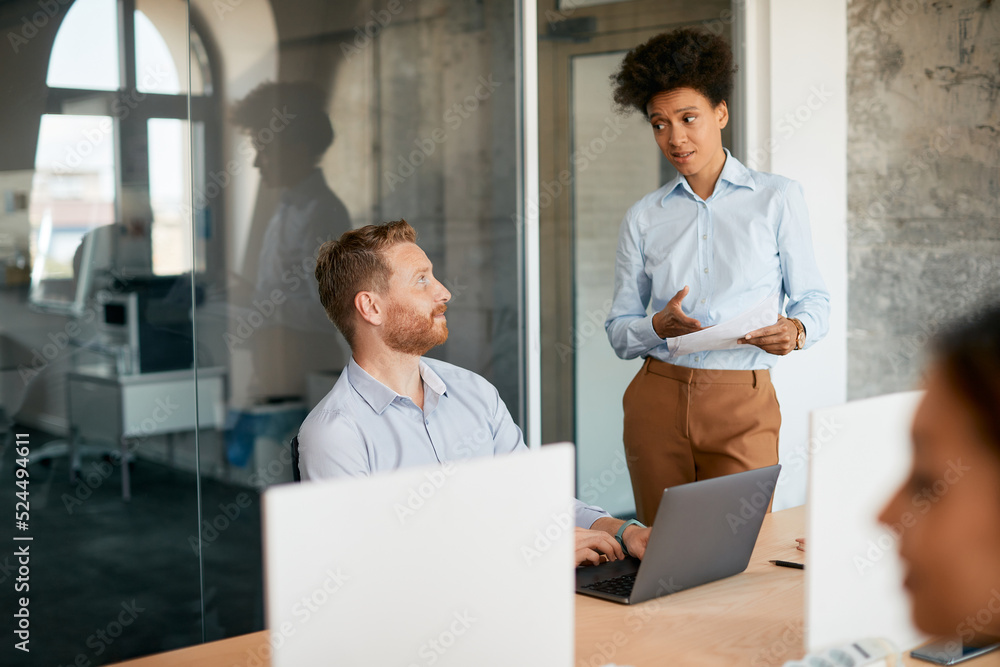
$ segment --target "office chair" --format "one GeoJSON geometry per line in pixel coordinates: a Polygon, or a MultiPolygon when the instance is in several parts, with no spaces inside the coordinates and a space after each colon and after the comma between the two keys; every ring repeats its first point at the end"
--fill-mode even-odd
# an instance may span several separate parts
{"type": "MultiPolygon", "coordinates": [[[[14,440],[17,423],[32,424],[31,411],[38,403],[46,404],[57,394],[65,395],[67,385],[66,374],[76,366],[79,357],[87,348],[69,347],[61,358],[57,357],[19,383],[7,382],[5,387],[2,425],[6,435],[5,444],[10,445],[14,440]]],[[[103,457],[120,455],[119,449],[111,446],[86,444],[74,441],[71,437],[54,439],[32,450],[28,458],[29,465],[62,457],[69,458],[69,481],[74,484],[82,468],[83,456],[103,457]]],[[[130,465],[132,457],[128,455],[121,465],[130,465]]]]}

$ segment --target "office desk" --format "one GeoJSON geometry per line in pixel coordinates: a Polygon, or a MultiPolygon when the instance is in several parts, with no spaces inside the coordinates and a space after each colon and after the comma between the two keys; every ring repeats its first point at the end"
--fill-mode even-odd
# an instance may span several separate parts
{"type": "MultiPolygon", "coordinates": [[[[626,606],[578,595],[576,599],[576,667],[599,667],[608,663],[639,667],[669,665],[746,665],[752,667],[780,664],[803,656],[803,571],[772,566],[768,559],[802,560],[803,554],[796,550],[794,539],[804,534],[805,511],[800,507],[770,514],[765,521],[748,569],[740,575],[637,605],[626,606]]],[[[121,663],[128,667],[188,666],[193,667],[267,666],[268,634],[264,631],[121,663]]],[[[973,667],[1000,666],[1000,654],[994,653],[964,664],[973,667]]],[[[930,666],[907,656],[904,664],[930,666]]]]}
{"type": "Polygon", "coordinates": [[[221,428],[225,422],[225,367],[204,367],[198,369],[198,406],[196,411],[194,401],[194,370],[190,369],[129,375],[119,375],[108,365],[81,366],[67,375],[67,395],[71,457],[78,441],[95,440],[120,445],[122,460],[122,494],[124,500],[130,500],[130,480],[127,462],[129,443],[147,437],[210,428],[221,428]]]}

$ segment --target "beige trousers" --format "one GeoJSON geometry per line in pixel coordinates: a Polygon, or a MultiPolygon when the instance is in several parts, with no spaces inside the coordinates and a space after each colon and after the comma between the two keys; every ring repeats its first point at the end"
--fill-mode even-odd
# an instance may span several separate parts
{"type": "Polygon", "coordinates": [[[653,523],[664,488],[772,465],[778,463],[778,439],[781,420],[780,409],[768,370],[746,371],[695,369],[671,365],[649,357],[624,393],[624,446],[639,520],[647,525],[653,523]]]}

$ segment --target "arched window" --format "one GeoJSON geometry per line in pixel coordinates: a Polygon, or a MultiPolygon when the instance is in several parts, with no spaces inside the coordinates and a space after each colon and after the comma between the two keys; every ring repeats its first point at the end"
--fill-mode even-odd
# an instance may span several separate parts
{"type": "Polygon", "coordinates": [[[190,20],[185,0],[76,0],[66,13],[53,43],[47,72],[48,102],[39,130],[30,212],[33,264],[31,302],[61,310],[81,310],[93,285],[89,271],[111,266],[136,274],[172,275],[205,271],[205,243],[198,243],[192,253],[191,224],[196,225],[202,239],[209,235],[203,212],[191,211],[193,177],[205,174],[205,124],[219,125],[206,46],[190,20]],[[101,236],[100,248],[86,249],[86,238],[101,236]],[[86,250],[89,262],[82,264],[81,255],[86,250]]]}

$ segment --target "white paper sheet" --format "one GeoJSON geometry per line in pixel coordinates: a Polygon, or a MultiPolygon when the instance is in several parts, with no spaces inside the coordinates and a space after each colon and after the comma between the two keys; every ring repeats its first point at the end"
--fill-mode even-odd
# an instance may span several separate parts
{"type": "Polygon", "coordinates": [[[678,356],[705,351],[734,349],[738,347],[737,340],[757,329],[775,324],[780,313],[779,291],[776,291],[755,306],[734,318],[694,333],[666,339],[671,356],[678,356]]]}

